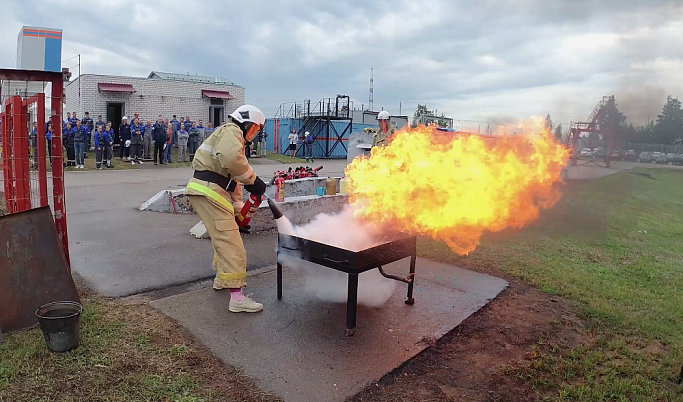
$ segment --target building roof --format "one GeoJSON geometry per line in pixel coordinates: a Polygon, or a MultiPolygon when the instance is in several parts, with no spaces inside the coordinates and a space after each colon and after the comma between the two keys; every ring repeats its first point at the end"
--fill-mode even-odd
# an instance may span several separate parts
{"type": "Polygon", "coordinates": [[[152,79],[158,79],[179,81],[201,83],[220,85],[233,86],[239,86],[231,81],[225,79],[209,77],[194,75],[189,75],[169,73],[154,71],[152,71],[147,78],[152,79]]]}

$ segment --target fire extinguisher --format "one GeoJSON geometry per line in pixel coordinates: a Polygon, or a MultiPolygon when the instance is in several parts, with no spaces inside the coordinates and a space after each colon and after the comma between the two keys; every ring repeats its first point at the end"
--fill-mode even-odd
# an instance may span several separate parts
{"type": "Polygon", "coordinates": [[[280,202],[284,202],[285,196],[285,180],[282,176],[275,178],[274,184],[276,185],[275,194],[275,201],[280,202]]]}
{"type": "Polygon", "coordinates": [[[262,201],[263,197],[264,196],[260,195],[250,194],[250,196],[245,202],[243,207],[236,217],[237,222],[238,226],[244,228],[248,226],[250,221],[254,215],[262,201]]]}

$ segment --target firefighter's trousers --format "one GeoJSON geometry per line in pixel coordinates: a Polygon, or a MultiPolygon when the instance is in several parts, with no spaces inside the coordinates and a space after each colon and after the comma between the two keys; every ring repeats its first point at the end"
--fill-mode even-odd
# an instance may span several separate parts
{"type": "Polygon", "coordinates": [[[217,272],[213,285],[214,289],[235,288],[243,288],[246,283],[246,253],[233,212],[204,196],[188,195],[191,204],[203,222],[210,237],[214,251],[212,268],[217,272]]]}

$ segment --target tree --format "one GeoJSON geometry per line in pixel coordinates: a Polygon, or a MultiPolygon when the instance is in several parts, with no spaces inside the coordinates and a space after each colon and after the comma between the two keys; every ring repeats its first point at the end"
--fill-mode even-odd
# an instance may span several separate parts
{"type": "Polygon", "coordinates": [[[662,109],[662,113],[657,116],[657,121],[654,127],[654,136],[657,142],[664,144],[673,144],[680,141],[683,136],[683,110],[681,107],[681,103],[678,99],[671,96],[667,96],[667,100],[662,109]]]}
{"type": "Polygon", "coordinates": [[[562,124],[559,124],[555,129],[555,137],[558,141],[562,140],[563,135],[562,130],[562,124]]]}
{"type": "Polygon", "coordinates": [[[550,132],[552,132],[554,128],[554,125],[551,118],[549,114],[546,116],[545,123],[545,128],[550,132]]]}

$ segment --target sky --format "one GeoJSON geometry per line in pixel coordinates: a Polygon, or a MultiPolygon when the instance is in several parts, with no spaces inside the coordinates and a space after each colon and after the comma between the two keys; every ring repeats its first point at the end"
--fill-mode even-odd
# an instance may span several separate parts
{"type": "MultiPolygon", "coordinates": [[[[155,0],[0,0],[0,8],[3,12],[0,35],[0,67],[15,68],[17,35],[23,25],[63,28],[63,61],[80,53],[82,73],[132,76],[147,76],[151,70],[226,78],[246,87],[246,101],[262,108],[268,117],[273,116],[281,103],[350,95],[355,107],[368,106],[370,70],[374,68],[374,109],[412,115],[418,103],[456,119],[455,126],[474,130],[533,116],[550,114],[555,123],[585,120],[604,95],[614,95],[621,110],[632,124],[642,124],[656,117],[668,95],[683,97],[683,1],[635,0],[555,0],[479,1],[431,0],[417,1],[293,0],[271,1],[155,0]]],[[[63,62],[63,67],[74,67],[76,59],[63,62]]]]}

